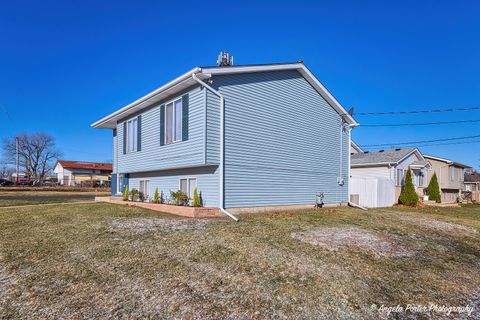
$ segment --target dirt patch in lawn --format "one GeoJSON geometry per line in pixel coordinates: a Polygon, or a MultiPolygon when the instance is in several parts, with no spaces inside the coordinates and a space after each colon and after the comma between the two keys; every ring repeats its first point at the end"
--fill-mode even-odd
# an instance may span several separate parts
{"type": "Polygon", "coordinates": [[[436,220],[426,218],[422,218],[410,216],[400,216],[396,218],[402,221],[429,228],[441,231],[449,231],[447,232],[455,231],[459,231],[466,232],[474,233],[478,232],[474,229],[463,225],[452,223],[436,220]]]}
{"type": "Polygon", "coordinates": [[[158,218],[120,218],[112,221],[109,227],[109,232],[120,231],[129,231],[135,233],[143,233],[157,229],[162,230],[180,230],[203,229],[208,224],[212,223],[215,220],[207,219],[180,219],[158,218]]]}
{"type": "Polygon", "coordinates": [[[406,248],[393,238],[376,232],[366,230],[356,227],[327,227],[323,228],[315,228],[302,232],[292,233],[292,238],[333,251],[337,251],[345,249],[352,246],[371,252],[378,257],[392,256],[399,257],[413,256],[414,252],[406,248]]]}
{"type": "Polygon", "coordinates": [[[1,257],[0,259],[0,309],[2,309],[5,304],[7,299],[15,287],[17,283],[17,278],[12,274],[8,272],[3,263],[1,257]]]}

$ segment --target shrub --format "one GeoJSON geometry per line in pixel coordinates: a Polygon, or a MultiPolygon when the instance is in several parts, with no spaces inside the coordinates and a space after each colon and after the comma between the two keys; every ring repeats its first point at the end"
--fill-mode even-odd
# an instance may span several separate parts
{"type": "Polygon", "coordinates": [[[145,194],[143,192],[139,192],[138,195],[138,197],[140,202],[144,202],[145,200],[145,194]]]}
{"type": "Polygon", "coordinates": [[[203,205],[201,199],[199,195],[198,189],[196,186],[194,190],[193,201],[193,207],[203,207],[203,205]]]}
{"type": "Polygon", "coordinates": [[[171,196],[173,203],[174,204],[180,206],[186,206],[189,204],[189,200],[188,195],[184,192],[180,190],[176,191],[170,191],[171,196]]]}
{"type": "Polygon", "coordinates": [[[441,197],[440,190],[436,173],[433,175],[426,190],[426,194],[429,196],[429,200],[436,201],[434,202],[441,203],[441,197]]]}
{"type": "Polygon", "coordinates": [[[411,171],[410,168],[407,172],[405,179],[405,183],[399,198],[399,203],[402,204],[409,206],[416,206],[419,200],[419,198],[415,190],[415,188],[413,184],[411,171]]]}
{"type": "Polygon", "coordinates": [[[155,190],[153,200],[154,203],[156,204],[160,203],[159,197],[158,186],[155,190]]]}
{"type": "Polygon", "coordinates": [[[131,195],[131,201],[137,201],[139,194],[138,190],[134,188],[135,189],[132,189],[130,193],[131,195]]]}
{"type": "Polygon", "coordinates": [[[124,190],[123,195],[123,196],[122,200],[124,201],[128,201],[129,199],[129,189],[128,185],[127,185],[124,190]]]}
{"type": "Polygon", "coordinates": [[[160,200],[159,198],[160,204],[164,204],[166,203],[165,196],[163,190],[162,190],[160,194],[160,200]]]}

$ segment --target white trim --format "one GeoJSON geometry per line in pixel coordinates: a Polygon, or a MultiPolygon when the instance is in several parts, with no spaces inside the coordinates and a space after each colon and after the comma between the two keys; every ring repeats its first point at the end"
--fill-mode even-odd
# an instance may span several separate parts
{"type": "Polygon", "coordinates": [[[165,145],[168,145],[180,142],[182,142],[183,132],[183,96],[181,96],[173,99],[165,103],[164,114],[164,118],[165,124],[164,122],[165,145]],[[180,100],[182,104],[181,106],[182,108],[181,112],[182,116],[182,124],[180,130],[180,139],[178,140],[172,140],[172,142],[167,143],[167,106],[168,104],[172,104],[173,121],[172,125],[173,133],[172,139],[175,139],[176,127],[176,120],[175,103],[179,100],[180,100]]]}
{"type": "Polygon", "coordinates": [[[351,166],[352,168],[359,167],[378,166],[387,166],[394,165],[397,163],[389,162],[380,162],[376,163],[369,163],[355,164],[351,164],[351,166]]]}
{"type": "Polygon", "coordinates": [[[151,180],[149,179],[139,179],[138,182],[139,188],[139,192],[143,192],[141,190],[141,182],[145,183],[144,184],[144,189],[143,193],[145,198],[148,198],[146,197],[150,196],[151,182],[151,180]],[[150,183],[149,184],[149,188],[146,187],[146,182],[150,183]]]}
{"type": "Polygon", "coordinates": [[[300,65],[304,65],[301,63],[288,63],[286,64],[259,65],[252,65],[225,67],[208,67],[202,68],[202,72],[206,74],[213,75],[220,75],[236,73],[244,73],[263,72],[283,70],[291,70],[298,69],[300,65]]]}
{"type": "Polygon", "coordinates": [[[229,67],[209,67],[203,68],[195,67],[186,73],[122,108],[90,125],[95,128],[114,128],[117,121],[131,113],[138,111],[154,102],[159,102],[162,98],[166,98],[169,93],[174,94],[174,92],[169,92],[174,90],[176,86],[182,86],[176,92],[194,84],[196,80],[191,77],[192,74],[198,74],[198,78],[207,78],[213,75],[233,74],[251,72],[263,72],[285,70],[297,70],[316,90],[350,125],[355,126],[359,125],[337,100],[303,63],[297,63],[271,65],[251,66],[229,67]]]}
{"type": "Polygon", "coordinates": [[[364,151],[361,147],[352,140],[350,138],[350,146],[354,149],[359,153],[363,153],[364,151]]]}
{"type": "Polygon", "coordinates": [[[133,153],[138,152],[138,116],[135,116],[125,121],[126,123],[126,131],[125,135],[124,135],[126,139],[125,143],[126,149],[126,153],[133,153]],[[129,123],[135,120],[136,118],[136,130],[134,130],[134,135],[136,135],[135,139],[134,137],[135,142],[133,148],[134,146],[134,150],[129,150],[129,144],[128,146],[129,138],[129,123]]]}
{"type": "MultiPolygon", "coordinates": [[[[163,92],[173,88],[178,85],[185,81],[190,79],[192,73],[197,73],[201,71],[201,68],[196,67],[155,90],[149,93],[127,105],[105,117],[93,123],[91,126],[95,128],[113,128],[117,120],[124,117],[127,112],[136,107],[142,104],[147,102],[163,92]]],[[[140,108],[136,108],[137,110],[142,109],[140,108]]]]}
{"type": "Polygon", "coordinates": [[[196,179],[195,180],[195,184],[194,188],[197,187],[198,187],[198,180],[196,176],[186,176],[188,177],[183,177],[179,178],[178,183],[178,190],[182,191],[181,188],[181,180],[187,180],[187,193],[186,193],[189,198],[193,198],[193,193],[191,196],[189,195],[190,187],[190,180],[196,179]]]}
{"type": "Polygon", "coordinates": [[[453,161],[451,160],[446,159],[432,156],[428,155],[424,155],[424,159],[425,158],[431,159],[444,162],[448,164],[453,164],[453,161]]]}

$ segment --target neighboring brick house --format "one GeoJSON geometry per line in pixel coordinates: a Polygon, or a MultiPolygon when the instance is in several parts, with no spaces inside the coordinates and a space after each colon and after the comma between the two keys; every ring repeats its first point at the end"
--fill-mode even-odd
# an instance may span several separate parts
{"type": "Polygon", "coordinates": [[[83,185],[100,186],[109,186],[112,172],[112,163],[106,163],[88,162],[80,161],[58,160],[54,168],[54,172],[57,176],[57,180],[60,185],[73,186],[83,185]]]}
{"type": "MultiPolygon", "coordinates": [[[[465,170],[471,167],[452,160],[433,156],[424,155],[424,158],[430,162],[432,166],[432,170],[436,173],[441,193],[442,203],[451,203],[456,202],[461,195],[461,192],[464,188],[464,174],[465,170]]],[[[433,171],[429,176],[428,183],[433,175],[433,171]]]]}

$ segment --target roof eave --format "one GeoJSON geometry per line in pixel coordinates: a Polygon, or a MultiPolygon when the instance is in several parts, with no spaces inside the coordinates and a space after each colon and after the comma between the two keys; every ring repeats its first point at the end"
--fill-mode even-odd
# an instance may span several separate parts
{"type": "Polygon", "coordinates": [[[377,162],[375,163],[369,163],[353,164],[352,162],[351,166],[352,168],[357,167],[361,167],[378,166],[391,166],[397,164],[393,162],[377,162]]]}
{"type": "Polygon", "coordinates": [[[223,75],[235,73],[240,73],[263,72],[283,70],[297,70],[312,86],[342,117],[351,127],[359,126],[359,124],[345,109],[339,102],[306,66],[303,62],[296,62],[298,63],[293,63],[269,65],[247,66],[241,66],[233,68],[217,67],[209,67],[201,69],[203,73],[211,75],[223,75]]]}
{"type": "Polygon", "coordinates": [[[200,73],[202,69],[198,67],[195,67],[182,75],[162,86],[127,105],[105,117],[91,124],[91,127],[96,128],[105,128],[112,129],[116,127],[117,120],[123,117],[128,115],[131,111],[142,104],[147,103],[152,99],[157,96],[181,84],[191,78],[191,75],[194,74],[200,73]]]}

